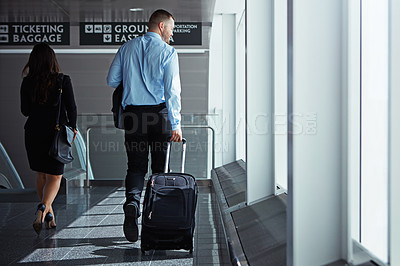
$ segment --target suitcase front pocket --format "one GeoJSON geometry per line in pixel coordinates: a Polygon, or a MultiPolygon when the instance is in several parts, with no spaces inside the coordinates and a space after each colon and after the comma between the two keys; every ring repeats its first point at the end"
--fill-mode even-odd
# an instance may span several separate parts
{"type": "Polygon", "coordinates": [[[151,201],[151,206],[150,211],[146,220],[153,225],[165,225],[162,227],[186,227],[187,221],[187,210],[185,196],[183,190],[173,187],[165,187],[153,193],[151,201]]]}

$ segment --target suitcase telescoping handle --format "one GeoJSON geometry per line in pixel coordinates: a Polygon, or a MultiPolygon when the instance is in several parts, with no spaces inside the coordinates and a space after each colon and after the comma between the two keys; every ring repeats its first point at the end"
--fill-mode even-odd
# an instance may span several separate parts
{"type": "MultiPolygon", "coordinates": [[[[184,173],[185,155],[186,155],[186,139],[184,138],[182,138],[182,149],[181,166],[181,173],[184,173]]],[[[166,156],[164,172],[167,173],[168,173],[169,163],[170,159],[171,145],[171,141],[168,141],[167,146],[166,156]]]]}

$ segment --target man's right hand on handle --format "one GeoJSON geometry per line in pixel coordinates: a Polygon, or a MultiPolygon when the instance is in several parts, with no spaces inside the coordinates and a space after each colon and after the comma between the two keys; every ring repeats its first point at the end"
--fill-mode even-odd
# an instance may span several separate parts
{"type": "Polygon", "coordinates": [[[176,129],[178,130],[174,130],[172,131],[172,135],[170,139],[170,140],[174,142],[181,142],[182,140],[182,133],[181,129],[176,129]]]}

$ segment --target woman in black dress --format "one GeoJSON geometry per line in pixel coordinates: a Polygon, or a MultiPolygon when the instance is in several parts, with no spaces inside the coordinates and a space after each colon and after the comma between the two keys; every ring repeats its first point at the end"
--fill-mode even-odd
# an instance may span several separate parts
{"type": "Polygon", "coordinates": [[[64,165],[48,155],[49,149],[53,139],[58,109],[59,89],[62,88],[61,112],[60,117],[60,124],[67,124],[73,128],[76,136],[76,125],[77,113],[70,76],[59,74],[59,66],[54,52],[50,46],[44,43],[35,45],[30,55],[29,60],[22,72],[24,77],[21,86],[21,111],[23,115],[28,117],[24,127],[25,131],[25,144],[30,168],[37,173],[36,187],[37,193],[41,202],[37,208],[36,217],[33,226],[37,234],[40,234],[44,221],[47,229],[56,227],[52,204],[58,192],[63,172],[64,172],[64,165]]]}

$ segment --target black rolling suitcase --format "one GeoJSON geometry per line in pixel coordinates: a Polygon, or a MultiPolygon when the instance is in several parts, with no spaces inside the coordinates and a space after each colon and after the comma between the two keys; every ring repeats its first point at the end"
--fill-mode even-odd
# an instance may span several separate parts
{"type": "Polygon", "coordinates": [[[147,183],[143,205],[141,237],[141,250],[144,254],[146,250],[160,250],[185,249],[193,253],[193,236],[195,225],[195,212],[197,201],[198,188],[195,179],[192,175],[183,173],[184,169],[186,146],[186,140],[183,138],[181,173],[168,172],[171,146],[171,142],[168,143],[167,153],[165,165],[165,173],[155,174],[151,175],[147,183]]]}

